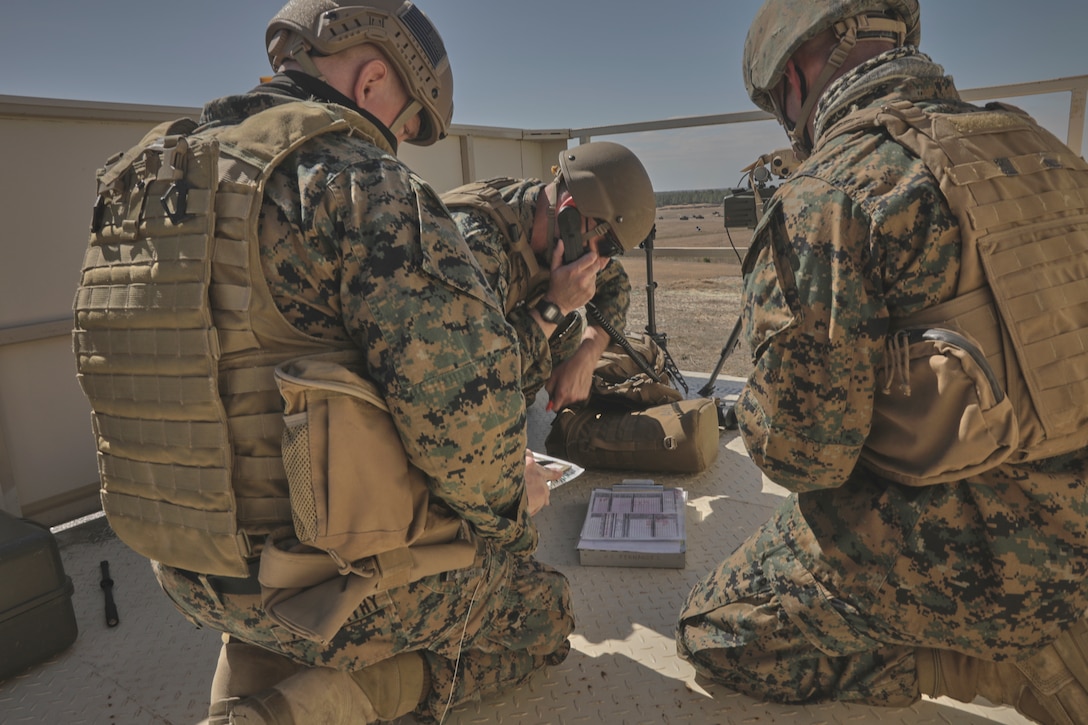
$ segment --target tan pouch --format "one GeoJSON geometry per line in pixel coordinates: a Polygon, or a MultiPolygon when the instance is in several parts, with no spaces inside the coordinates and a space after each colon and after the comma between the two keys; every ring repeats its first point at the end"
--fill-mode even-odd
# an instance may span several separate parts
{"type": "Polygon", "coordinates": [[[444,519],[442,525],[432,528],[411,547],[404,547],[350,563],[336,561],[326,553],[300,544],[288,528],[271,534],[262,552],[259,573],[263,607],[270,619],[299,637],[327,644],[367,599],[381,592],[411,583],[424,577],[472,566],[477,554],[477,546],[465,527],[453,519],[444,519]]]}
{"type": "Polygon", "coordinates": [[[921,486],[961,480],[993,468],[1009,458],[1019,443],[1018,421],[1013,407],[976,342],[964,333],[943,329],[913,329],[896,332],[889,343],[885,365],[886,383],[883,391],[877,390],[870,434],[860,456],[863,464],[879,474],[902,484],[921,486]]]}
{"type": "Polygon", "coordinates": [[[295,532],[299,543],[327,551],[340,561],[350,562],[409,545],[421,535],[427,523],[429,495],[422,472],[410,463],[384,400],[375,385],[362,377],[357,352],[310,356],[282,363],[274,373],[285,404],[283,457],[288,479],[295,532]]]}
{"type": "Polygon", "coordinates": [[[430,575],[471,566],[477,549],[466,525],[437,500],[431,501],[423,473],[410,463],[388,408],[376,385],[362,377],[363,364],[357,352],[349,351],[309,356],[282,363],[274,372],[284,403],[283,459],[289,485],[294,528],[273,532],[262,551],[259,573],[263,605],[271,619],[300,637],[327,643],[367,598],[430,575]]]}
{"type": "Polygon", "coordinates": [[[569,460],[587,468],[622,469],[669,472],[699,472],[710,466],[718,456],[719,434],[716,403],[712,398],[698,398],[679,401],[633,411],[601,410],[590,407],[565,408],[557,414],[545,443],[547,452],[551,455],[569,460]]]}

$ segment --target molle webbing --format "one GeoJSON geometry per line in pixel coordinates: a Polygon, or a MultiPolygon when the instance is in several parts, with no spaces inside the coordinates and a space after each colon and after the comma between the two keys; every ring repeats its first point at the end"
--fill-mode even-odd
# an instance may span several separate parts
{"type": "Polygon", "coordinates": [[[1014,402],[1020,425],[1020,446],[1014,460],[1031,460],[1065,453],[1088,445],[1088,164],[1017,108],[994,103],[976,112],[952,114],[927,113],[906,101],[848,116],[827,132],[824,139],[877,125],[920,158],[933,173],[961,228],[963,265],[956,298],[897,323],[896,327],[914,327],[920,324],[953,323],[984,343],[985,352],[1014,402]]]}
{"type": "Polygon", "coordinates": [[[278,362],[307,352],[329,349],[329,344],[303,335],[281,318],[261,274],[257,228],[265,180],[285,155],[316,135],[332,131],[367,134],[324,105],[292,102],[257,114],[238,125],[199,131],[188,119],[158,126],[137,145],[99,171],[99,197],[76,301],[73,338],[79,381],[92,406],[104,508],[117,535],[137,552],[171,566],[209,574],[248,577],[248,562],[269,532],[292,518],[279,444],[283,428],[282,407],[272,372],[278,362]]]}
{"type": "Polygon", "coordinates": [[[529,237],[531,230],[522,229],[518,216],[502,196],[501,189],[518,182],[510,178],[501,177],[463,185],[443,194],[442,201],[450,210],[465,209],[477,210],[488,214],[502,232],[510,252],[510,277],[503,313],[508,314],[519,304],[528,300],[550,275],[549,269],[542,270],[531,247],[529,237]]]}
{"type": "Polygon", "coordinates": [[[192,125],[164,124],[153,130],[139,145],[99,173],[99,197],[75,305],[74,345],[80,383],[92,406],[104,508],[117,535],[141,554],[189,568],[206,560],[221,562],[216,572],[238,576],[250,545],[237,525],[237,505],[230,483],[231,456],[227,420],[217,389],[219,347],[212,324],[208,293],[211,271],[206,259],[215,220],[211,207],[218,178],[216,142],[189,137],[192,125]],[[155,531],[172,533],[168,542],[155,531]]]}

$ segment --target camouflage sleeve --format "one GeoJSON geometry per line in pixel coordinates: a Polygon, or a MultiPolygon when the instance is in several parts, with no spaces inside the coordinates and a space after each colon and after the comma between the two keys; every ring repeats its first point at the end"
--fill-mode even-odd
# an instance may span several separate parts
{"type": "Polygon", "coordinates": [[[508,320],[516,332],[520,349],[521,361],[522,386],[523,390],[539,390],[552,374],[552,363],[549,340],[532,316],[528,305],[522,305],[512,310],[508,316],[508,320]]]}
{"type": "Polygon", "coordinates": [[[606,267],[598,273],[596,284],[596,292],[593,298],[593,302],[607,322],[613,326],[616,330],[622,332],[626,327],[626,320],[631,298],[631,287],[629,278],[622,264],[617,259],[612,259],[606,267]]]}
{"type": "Polygon", "coordinates": [[[959,231],[934,179],[919,160],[907,156],[897,144],[886,143],[874,149],[862,144],[826,161],[828,182],[815,176],[820,170],[814,157],[812,174],[797,174],[781,186],[753,237],[753,246],[745,263],[745,324],[755,366],[736,408],[741,430],[753,459],[770,478],[796,492],[839,486],[851,475],[869,432],[876,389],[882,383],[884,346],[890,318],[904,316],[953,296],[959,269],[959,231]]]}
{"type": "MultiPolygon", "coordinates": [[[[502,307],[507,296],[512,275],[510,257],[502,231],[496,227],[493,218],[483,211],[453,211],[452,216],[484,274],[498,304],[502,307]]],[[[522,306],[514,308],[506,318],[516,333],[521,364],[522,390],[538,390],[551,374],[551,362],[547,338],[533,319],[527,307],[522,306]]]]}
{"type": "Polygon", "coordinates": [[[465,210],[458,209],[451,211],[451,217],[484,275],[486,283],[500,307],[504,305],[508,290],[508,283],[511,275],[510,268],[511,263],[504,244],[504,236],[488,214],[473,209],[465,210]]]}
{"type": "MultiPolygon", "coordinates": [[[[523,390],[536,391],[542,388],[551,376],[555,365],[571,356],[577,348],[581,337],[581,320],[576,321],[576,326],[565,328],[566,332],[556,331],[551,338],[546,337],[531,315],[528,307],[524,306],[513,311],[509,316],[510,321],[517,331],[522,355],[523,390]]],[[[593,300],[607,322],[620,332],[625,329],[627,311],[630,305],[630,282],[621,264],[614,260],[598,273],[596,281],[597,288],[593,300]]]]}
{"type": "Polygon", "coordinates": [[[537,543],[537,531],[528,513],[524,482],[525,404],[521,390],[516,340],[468,247],[433,190],[393,158],[384,156],[379,166],[344,173],[328,184],[326,233],[342,238],[343,270],[340,295],[344,305],[343,318],[351,336],[366,351],[370,373],[383,390],[411,461],[427,475],[432,491],[478,531],[514,551],[532,552],[537,543]]]}
{"type": "Polygon", "coordinates": [[[783,186],[753,238],[753,249],[746,263],[745,298],[746,333],[753,351],[754,369],[736,407],[740,428],[752,458],[772,480],[796,492],[840,486],[852,472],[869,429],[876,364],[882,354],[886,315],[869,253],[870,223],[867,215],[842,194],[812,179],[783,186]]]}

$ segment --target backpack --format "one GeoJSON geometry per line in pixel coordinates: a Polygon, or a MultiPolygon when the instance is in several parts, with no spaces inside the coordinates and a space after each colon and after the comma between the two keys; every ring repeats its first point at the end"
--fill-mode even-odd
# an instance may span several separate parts
{"type": "Polygon", "coordinates": [[[686,399],[668,382],[665,353],[649,334],[626,335],[626,341],[656,374],[656,382],[618,342],[611,343],[599,360],[595,371],[589,399],[583,404],[562,409],[557,414],[545,443],[549,455],[569,460],[587,468],[693,473],[703,471],[716,460],[719,444],[717,402],[709,398],[686,399]]]}
{"type": "Polygon", "coordinates": [[[625,334],[626,341],[634,351],[654,372],[657,380],[651,377],[623,346],[614,341],[609,344],[596,365],[591,386],[591,403],[597,408],[642,409],[647,407],[681,400],[684,396],[670,384],[666,372],[666,354],[648,333],[637,335],[625,334]]]}

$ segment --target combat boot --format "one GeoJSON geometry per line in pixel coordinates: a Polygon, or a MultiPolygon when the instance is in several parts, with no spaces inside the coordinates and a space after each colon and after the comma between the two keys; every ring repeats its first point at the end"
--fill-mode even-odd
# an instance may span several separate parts
{"type": "Polygon", "coordinates": [[[301,670],[303,666],[280,654],[223,635],[223,642],[211,689],[208,725],[228,725],[231,709],[241,699],[268,689],[301,670]]]}
{"type": "Polygon", "coordinates": [[[371,723],[393,720],[414,710],[422,699],[426,675],[423,657],[419,652],[403,653],[355,672],[347,672],[321,667],[308,668],[284,680],[272,688],[242,700],[234,706],[230,722],[236,725],[329,725],[371,723]]]}
{"type": "Polygon", "coordinates": [[[1088,722],[1088,622],[1081,620],[1050,644],[1031,657],[1019,662],[990,662],[951,651],[924,649],[916,650],[916,665],[921,693],[933,696],[948,696],[964,702],[970,702],[980,695],[995,704],[1010,705],[1023,715],[1043,725],[1082,725],[1088,722]]]}

